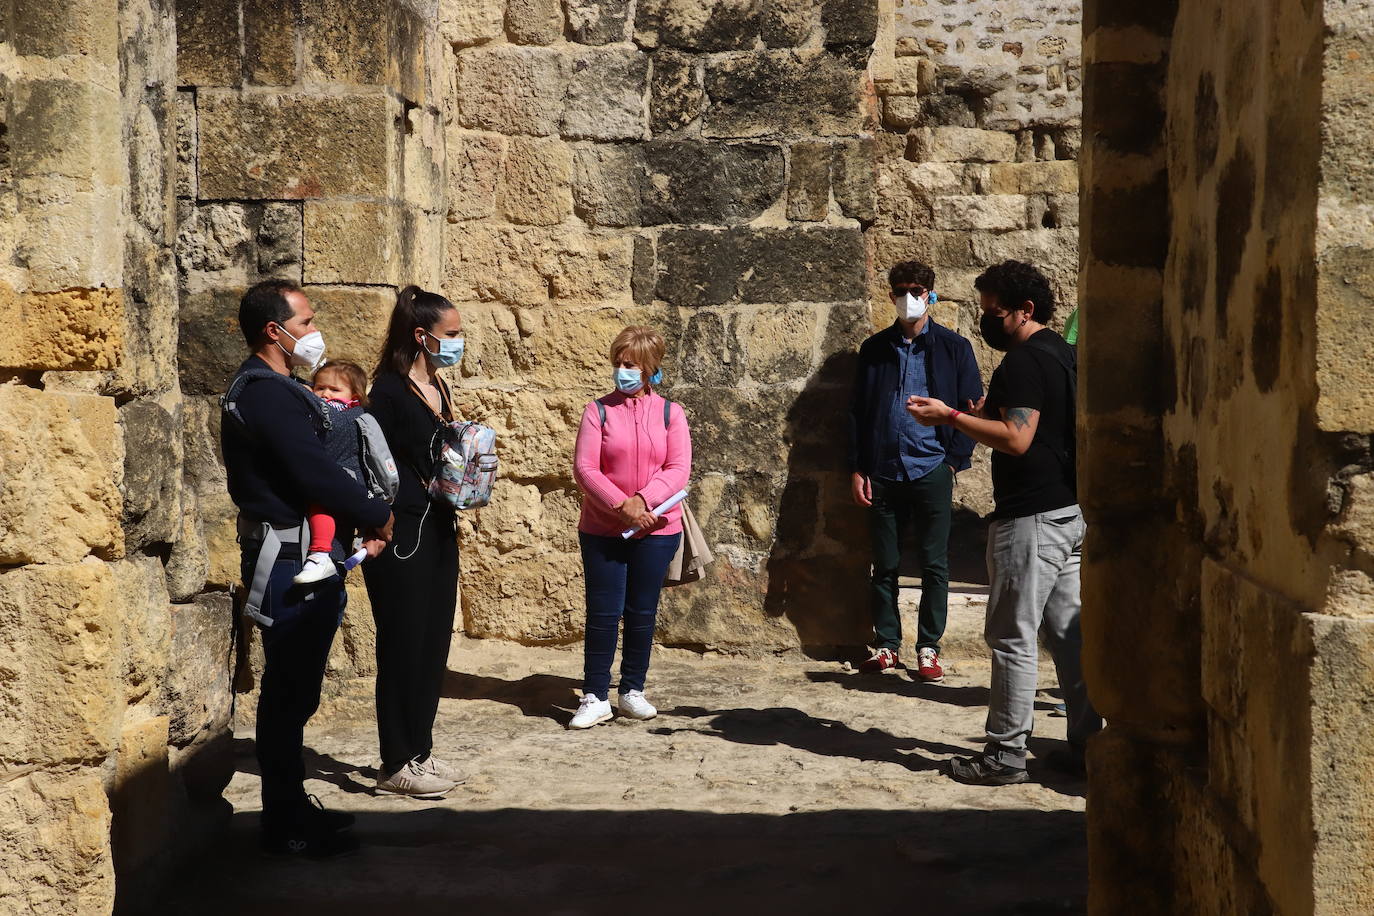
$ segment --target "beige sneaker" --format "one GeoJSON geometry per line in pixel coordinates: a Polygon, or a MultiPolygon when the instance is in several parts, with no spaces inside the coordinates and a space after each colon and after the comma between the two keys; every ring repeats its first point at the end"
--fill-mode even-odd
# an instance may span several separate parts
{"type": "Polygon", "coordinates": [[[430,770],[427,762],[422,764],[412,760],[391,775],[384,778],[379,775],[375,787],[376,794],[385,795],[398,795],[426,799],[434,799],[441,798],[456,785],[454,781],[440,777],[430,770]]]}
{"type": "Polygon", "coordinates": [[[430,773],[440,778],[452,782],[455,786],[463,784],[467,779],[466,775],[462,774],[454,765],[437,757],[432,752],[422,766],[430,773]]]}

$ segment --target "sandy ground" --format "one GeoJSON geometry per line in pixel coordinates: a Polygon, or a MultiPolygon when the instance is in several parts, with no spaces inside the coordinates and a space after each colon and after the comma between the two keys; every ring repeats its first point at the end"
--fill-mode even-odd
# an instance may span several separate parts
{"type": "MultiPolygon", "coordinates": [[[[378,914],[829,913],[892,907],[917,913],[1033,914],[1082,912],[1086,888],[1083,784],[1031,763],[1032,784],[998,788],[964,787],[943,776],[942,762],[980,746],[989,671],[985,658],[950,659],[944,685],[918,685],[904,672],[859,676],[840,663],[800,659],[744,660],[656,650],[647,693],[661,712],[652,722],[615,721],[581,733],[563,729],[577,703],[581,652],[469,641],[454,653],[436,728],[436,751],[464,768],[469,780],[439,803],[372,795],[376,747],[371,705],[364,696],[337,703],[307,736],[314,778],[307,785],[327,806],[357,813],[362,852],[327,863],[262,858],[256,848],[258,785],[249,730],[236,739],[239,770],[226,794],[236,809],[224,848],[198,871],[188,873],[158,911],[191,914],[378,914]]],[[[1062,747],[1063,720],[1047,715],[1055,699],[1042,691],[1033,754],[1062,747]]]]}

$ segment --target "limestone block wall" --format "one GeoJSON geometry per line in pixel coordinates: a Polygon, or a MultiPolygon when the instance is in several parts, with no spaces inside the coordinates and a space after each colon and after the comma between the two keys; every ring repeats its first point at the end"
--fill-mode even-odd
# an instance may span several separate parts
{"type": "Polygon", "coordinates": [[[187,415],[175,368],[177,292],[173,259],[174,23],[170,7],[158,0],[64,0],[8,6],[0,35],[0,109],[0,291],[6,328],[0,348],[0,735],[0,911],[41,913],[135,911],[158,879],[228,813],[219,793],[228,779],[227,607],[217,595],[203,595],[200,552],[187,542],[195,508],[181,500],[181,426],[187,415]]]}
{"type": "Polygon", "coordinates": [[[877,25],[877,0],[741,3],[694,0],[448,1],[440,6],[445,37],[457,52],[455,102],[447,131],[448,187],[444,288],[463,313],[468,344],[459,396],[464,412],[495,425],[504,463],[498,496],[490,508],[464,516],[462,610],[467,634],[554,643],[581,637],[583,595],[575,527],[579,501],[570,470],[575,431],[585,403],[610,389],[608,345],[621,326],[639,321],[660,327],[669,341],[664,392],[685,406],[694,434],[693,506],[718,555],[708,582],[667,595],[658,636],[666,643],[746,652],[859,643],[865,610],[852,596],[866,572],[861,518],[847,501],[842,432],[854,348],[869,331],[866,227],[876,218],[872,184],[876,118],[865,73],[877,25]]]}
{"type": "MultiPolygon", "coordinates": [[[[1081,3],[1056,0],[969,0],[957,3],[896,0],[884,6],[883,33],[875,73],[882,118],[877,137],[877,210],[868,237],[874,267],[869,294],[874,326],[887,326],[892,320],[884,273],[894,263],[912,258],[933,265],[941,301],[933,311],[936,320],[971,339],[986,381],[1002,356],[984,345],[978,333],[978,300],[972,282],[985,267],[1009,258],[1035,262],[1050,278],[1059,305],[1052,325],[1061,328],[1077,301],[1078,245],[1078,154],[1081,141],[1081,3]]],[[[979,448],[973,468],[958,479],[951,559],[952,578],[985,583],[983,517],[993,509],[988,450],[979,448]]]]}
{"type": "Polygon", "coordinates": [[[1367,3],[1266,2],[1241,6],[1210,0],[1150,5],[1098,0],[1087,4],[1082,296],[1085,339],[1080,372],[1085,440],[1081,483],[1090,526],[1084,571],[1085,654],[1092,696],[1110,724],[1091,749],[1090,838],[1093,912],[1352,914],[1374,910],[1368,781],[1374,560],[1367,507],[1371,457],[1369,343],[1363,325],[1373,301],[1368,150],[1374,8],[1367,3]]]}
{"type": "MultiPolygon", "coordinates": [[[[226,589],[240,580],[234,508],[228,497],[220,455],[218,397],[247,353],[236,319],[243,290],[259,280],[278,276],[302,285],[317,311],[329,358],[350,359],[372,372],[398,286],[411,283],[438,288],[444,215],[442,102],[450,88],[451,51],[438,40],[433,10],[401,2],[358,4],[318,0],[279,5],[240,0],[187,0],[176,5],[177,285],[180,296],[178,374],[187,397],[185,497],[198,505],[198,557],[210,588],[226,589]]],[[[350,582],[350,610],[330,664],[330,686],[376,671],[372,623],[359,573],[350,582]]],[[[252,719],[252,695],[240,698],[239,719],[252,719]]],[[[244,646],[252,647],[252,630],[243,628],[244,646]]]]}

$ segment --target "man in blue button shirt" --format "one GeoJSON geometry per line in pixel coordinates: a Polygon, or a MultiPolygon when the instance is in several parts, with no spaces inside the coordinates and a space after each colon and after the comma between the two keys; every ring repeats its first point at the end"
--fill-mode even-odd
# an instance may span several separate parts
{"type": "Polygon", "coordinates": [[[924,427],[905,409],[909,396],[936,397],[931,392],[944,392],[951,404],[977,403],[984,392],[970,342],[933,321],[928,308],[936,299],[934,270],[921,262],[909,261],[897,264],[889,271],[890,298],[897,316],[892,326],[866,340],[862,346],[850,414],[849,461],[854,502],[869,509],[873,556],[871,606],[875,635],[872,654],[860,670],[878,672],[897,666],[902,639],[898,600],[901,532],[913,528],[923,577],[917,640],[917,676],[928,683],[943,678],[939,655],[948,606],[948,547],[954,474],[969,467],[974,441],[946,426],[924,427]]]}

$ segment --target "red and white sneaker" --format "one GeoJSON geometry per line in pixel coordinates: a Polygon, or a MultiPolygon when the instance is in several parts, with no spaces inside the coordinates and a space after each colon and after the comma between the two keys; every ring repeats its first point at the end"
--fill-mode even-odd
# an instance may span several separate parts
{"type": "Polygon", "coordinates": [[[860,665],[860,671],[867,673],[881,672],[896,667],[899,662],[897,651],[886,648],[874,650],[871,656],[860,665]]]}
{"type": "Polygon", "coordinates": [[[918,662],[917,675],[921,681],[929,683],[938,682],[943,679],[944,673],[939,663],[939,653],[933,648],[925,647],[918,650],[918,662]]]}

